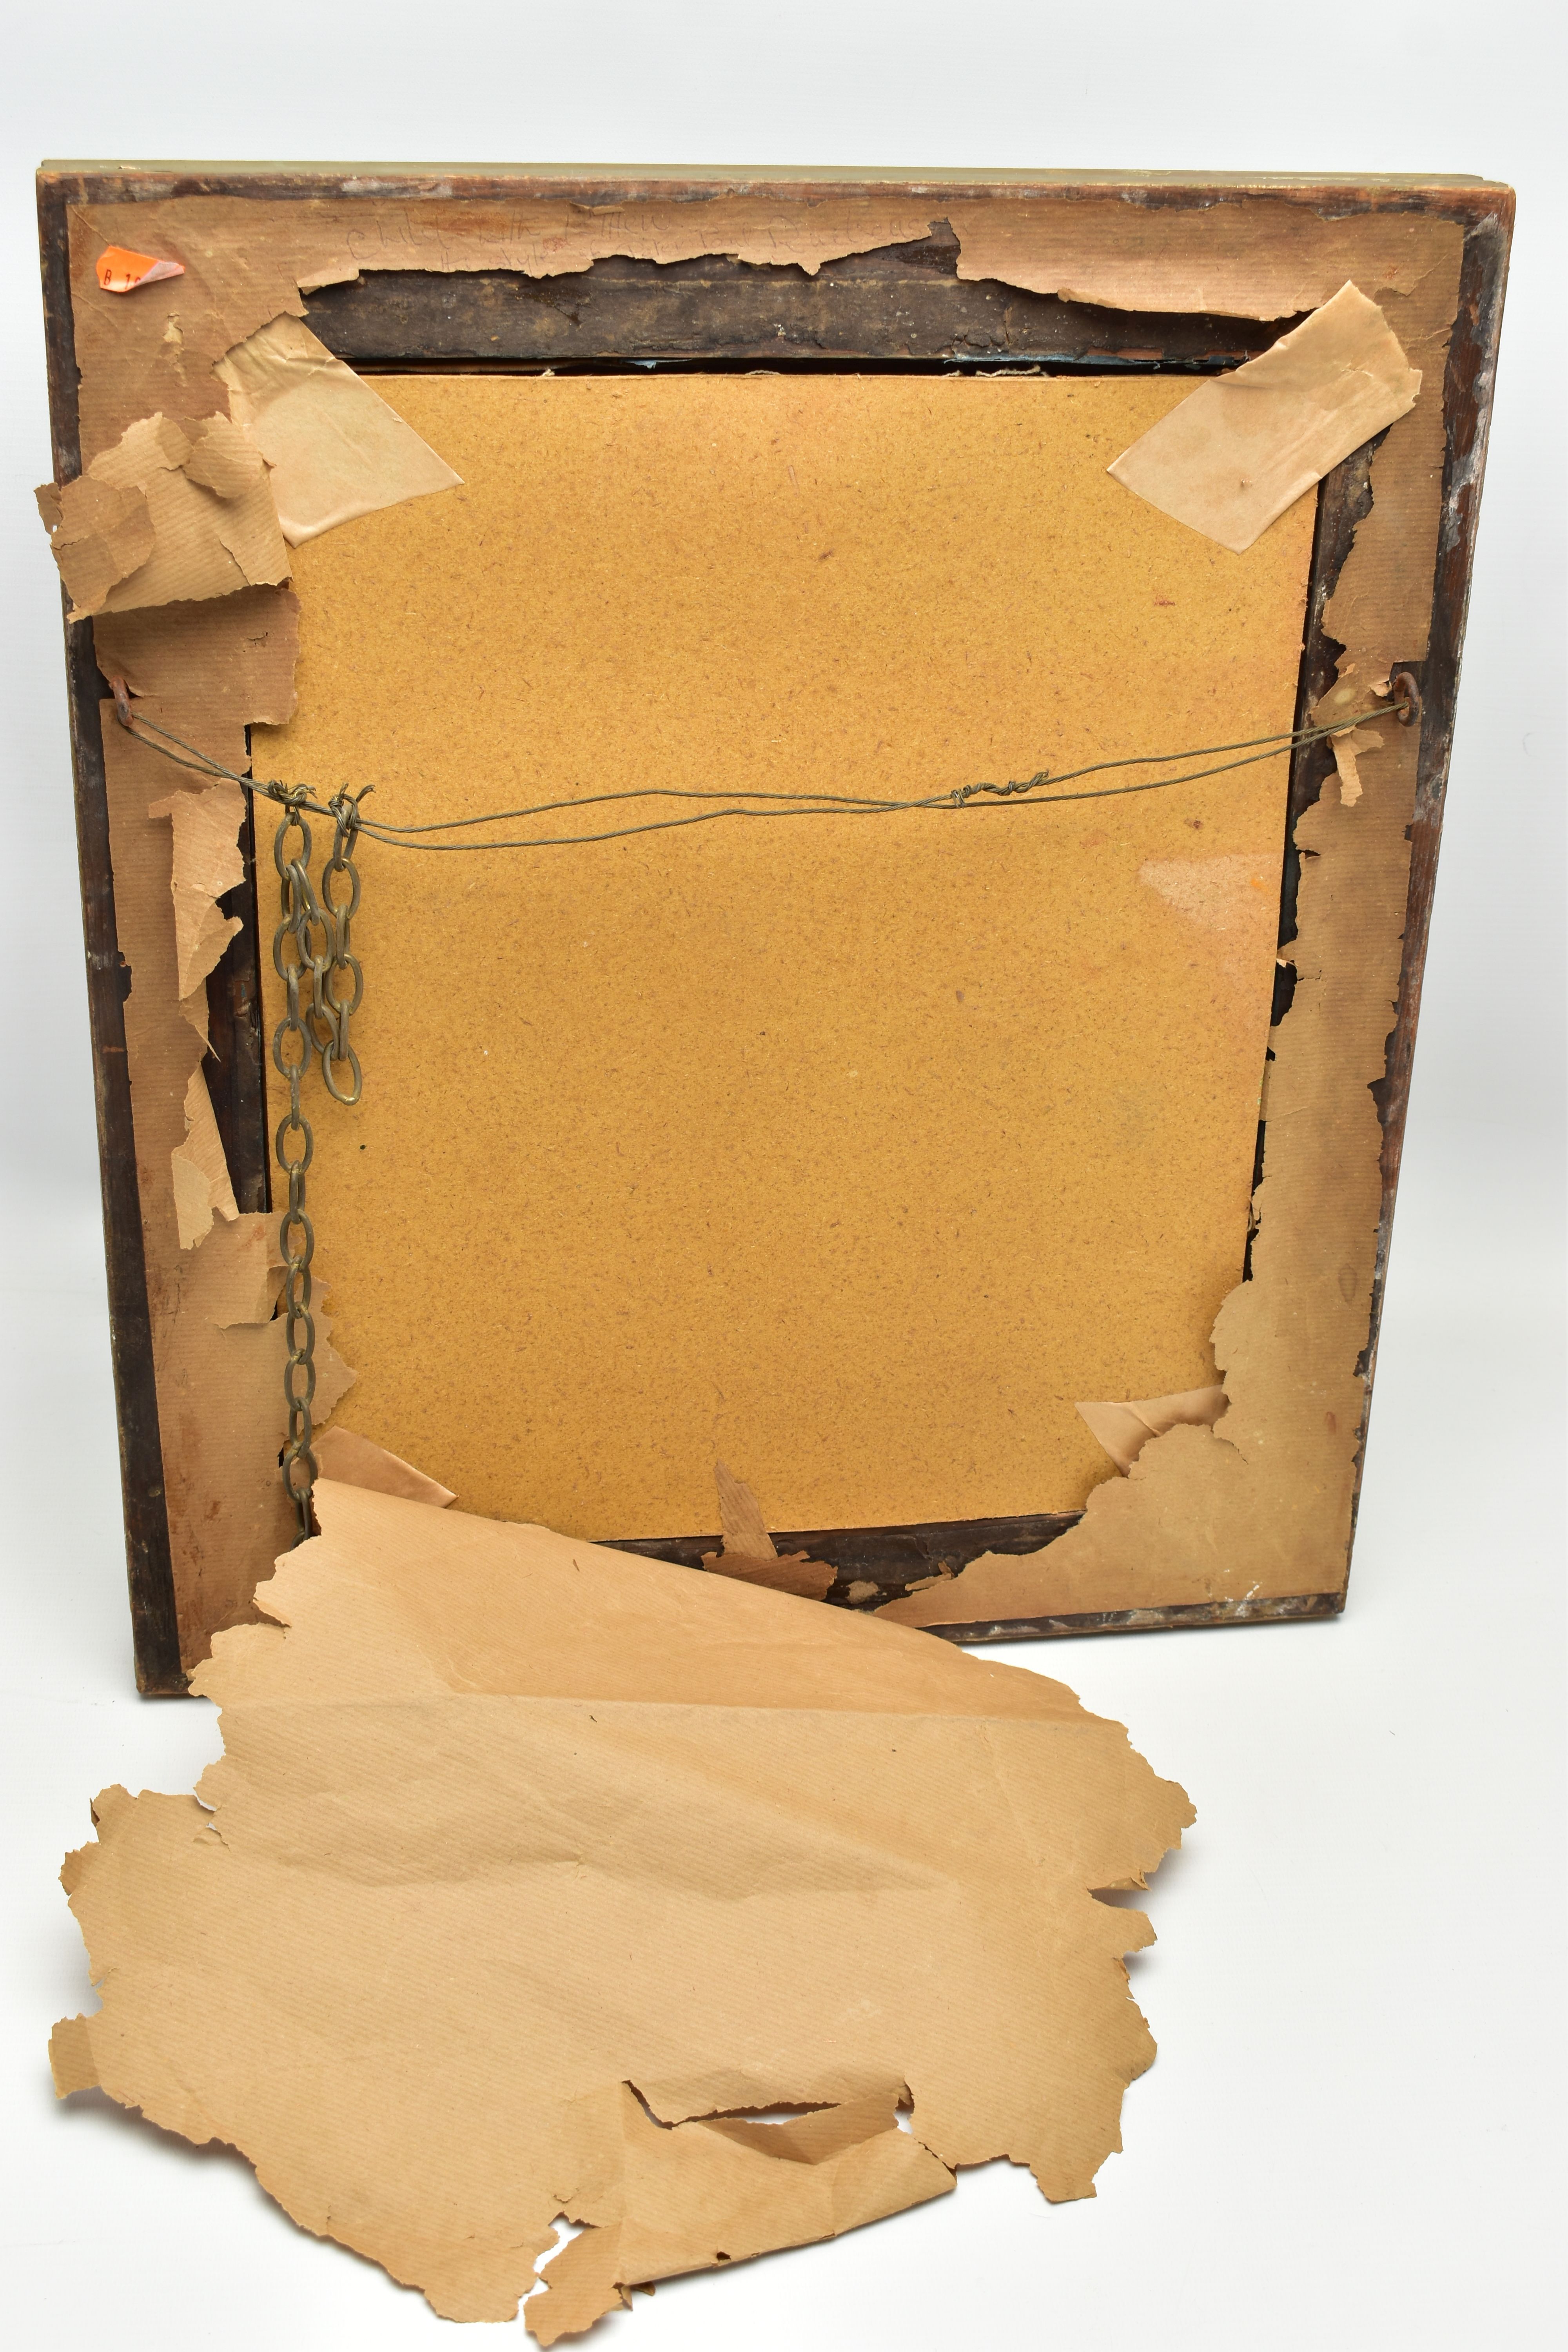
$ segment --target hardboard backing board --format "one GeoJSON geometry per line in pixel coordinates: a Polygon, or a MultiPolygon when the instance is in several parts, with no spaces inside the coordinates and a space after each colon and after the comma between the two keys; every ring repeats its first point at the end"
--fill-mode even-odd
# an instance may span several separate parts
{"type": "MultiPolygon", "coordinates": [[[[689,1536],[711,1521],[716,1455],[748,1477],[781,1527],[835,1528],[1076,1510],[1113,1467],[1074,1402],[1190,1391],[1215,1380],[1208,1333],[1243,1267],[1273,986],[1289,757],[1174,790],[1037,807],[732,821],[555,851],[434,855],[365,845],[355,942],[367,979],[355,1035],[371,1079],[355,1110],[318,1118],[310,1190],[337,1348],[358,1375],[336,1418],[429,1471],[471,1508],[593,1538],[689,1536]]],[[[1316,502],[1302,499],[1241,559],[1124,494],[1105,467],[1189,389],[1178,381],[692,375],[671,378],[382,377],[377,389],[464,478],[460,490],[395,507],[298,550],[300,715],[252,748],[269,774],[374,784],[376,818],[407,824],[627,785],[909,795],[1291,729],[1316,502]]],[[[688,809],[614,803],[532,831],[609,828],[688,809]]],[[[268,1025],[282,1015],[281,985],[268,970],[268,1025]]]]}
{"type": "MultiPolygon", "coordinates": [[[[963,1517],[967,1478],[1000,1493],[1013,1464],[984,1398],[961,1394],[973,1366],[950,1364],[951,1409],[907,1389],[943,1444],[921,1454],[921,1492],[897,1484],[880,1527],[824,1528],[841,1574],[835,1595],[893,1606],[961,1637],[1323,1612],[1342,1603],[1419,986],[1512,200],[1484,183],[54,167],[40,180],[57,477],[61,485],[148,416],[184,421],[199,436],[224,404],[209,368],[272,319],[300,314],[353,365],[406,376],[408,366],[534,373],[556,362],[621,380],[634,362],[686,373],[777,366],[839,376],[1012,364],[1045,396],[1068,370],[1135,379],[1108,389],[1159,402],[1173,396],[1172,373],[1233,368],[1353,283],[1376,304],[1425,388],[1410,412],[1329,475],[1318,494],[1293,719],[1303,724],[1403,665],[1417,684],[1419,726],[1386,728],[1354,800],[1335,788],[1333,763],[1320,745],[1292,759],[1274,906],[1279,954],[1248,1244],[1206,1191],[1203,1217],[1245,1254],[1212,1324],[1228,1407],[1218,1430],[1178,1428],[1146,1447],[1131,1477],[1104,1476],[1081,1517],[1068,1507],[963,1517]],[[177,255],[184,275],[118,304],[93,282],[106,244],[177,255]],[[952,1442],[969,1423],[993,1451],[952,1442]]],[[[337,561],[333,536],[295,552],[300,606],[286,587],[72,626],[68,635],[139,1676],[146,1688],[177,1688],[216,1628],[249,1614],[249,1591],[289,1538],[274,1464],[281,1421],[276,1326],[267,1321],[257,929],[271,923],[265,885],[258,906],[247,882],[224,898],[245,930],[207,990],[217,1050],[204,1065],[241,1213],[193,1248],[181,1246],[171,1164],[185,1155],[192,1073],[204,1067],[180,1009],[165,821],[146,811],[171,792],[167,765],[116,730],[105,739],[101,702],[111,674],[126,675],[148,715],[240,764],[249,729],[289,720],[302,628],[295,729],[279,757],[342,723],[309,689],[312,583],[337,561]]],[[[760,1290],[794,1390],[737,1342],[718,1289],[699,1300],[778,1446],[824,1343],[781,1304],[787,1284],[742,1251],[731,1295],[748,1312],[760,1290]]],[[[687,1000],[741,965],[739,913],[784,855],[771,844],[705,841],[695,870],[722,873],[733,905],[719,908],[687,1000]]],[[[795,1199],[831,1199],[837,1179],[804,1147],[773,1086],[773,1127],[756,1119],[751,1163],[799,1180],[795,1199]]],[[[665,1111],[700,1112],[717,1174],[769,1088],[697,1089],[665,1111]]],[[[810,1440],[741,1467],[765,1491],[778,1462],[785,1502],[763,1492],[776,1527],[792,1494],[816,1492],[827,1508],[836,1465],[810,1440]]],[[[1018,841],[1023,825],[1067,832],[1067,811],[920,819],[933,839],[1018,841]]],[[[699,1558],[715,1539],[665,1532],[707,1474],[684,1468],[668,1490],[668,1516],[598,1531],[699,1558]]],[[[416,1005],[450,1057],[468,990],[501,984],[435,970],[416,1005]]],[[[1085,1442],[1066,1416],[1031,1440],[1057,1494],[1082,1495],[1085,1442]]],[[[743,962],[804,1002],[805,961],[765,927],[743,962]]],[[[442,497],[370,517],[334,535],[438,533],[442,497]]],[[[804,891],[817,965],[837,984],[849,933],[821,917],[822,891],[804,891]]],[[[816,1080],[815,1117],[834,1129],[841,1157],[867,1140],[820,1080],[826,1063],[785,1073],[816,1080]]],[[[324,1400],[367,1422],[375,1367],[354,1363],[362,1386],[328,1364],[324,1400]]],[[[343,1315],[375,1315],[372,1285],[353,1296],[356,1238],[332,1234],[343,1315]]],[[[1124,1368],[1156,1291],[1114,1302],[1124,1368]]],[[[616,1475],[644,1488],[658,1445],[629,1433],[616,1475]]],[[[903,385],[978,401],[1027,395],[1031,383],[903,385]]],[[[432,1368],[449,1346],[437,1295],[416,1332],[432,1368]]],[[[595,1383],[595,1442],[626,1400],[609,1374],[595,1383]]],[[[1012,764],[1003,711],[987,718],[997,750],[951,780],[1012,764]]],[[[597,1003],[570,1002],[549,1051],[590,1027],[597,1003]]],[[[1194,603],[1210,542],[1193,533],[1181,591],[1194,603]]],[[[814,858],[870,856],[830,846],[823,821],[797,826],[814,858]]],[[[564,1474],[587,1483],[603,1475],[581,1430],[564,1474]]],[[[1180,928],[1187,918],[1145,883],[1143,918],[1180,928]]],[[[1163,1264],[1196,1290],[1191,1229],[1163,1264]]],[[[836,1316],[860,1310],[853,1282],[821,1286],[836,1316]]],[[[954,1117],[948,1148],[968,1150],[986,1118],[954,1117]]],[[[671,1417],[701,1418],[678,1376],[667,1383],[671,1417]]],[[[876,934],[875,955],[889,976],[909,942],[876,934]]],[[[951,633],[920,692],[940,703],[951,633]]],[[[585,1089],[588,1132],[602,1142],[614,1123],[585,1089]]],[[[593,1318],[609,1316],[607,1286],[579,1284],[593,1318]]],[[[460,397],[455,383],[422,382],[408,398],[460,397]]],[[[1024,1256],[1026,1226],[981,1271],[1024,1256]]],[[[1007,924],[980,933],[992,975],[1007,924]]],[[[662,1287],[658,1308],[679,1347],[690,1346],[662,1287]]],[[[888,1474],[847,1444],[856,1478],[888,1474]]],[[[664,1162],[664,1180],[702,1196],[689,1173],[664,1162]]],[[[1162,1001],[1160,1019],[1183,1017],[1180,990],[1162,1001]]],[[[782,400],[796,373],[755,389],[782,400]]],[[[483,945],[468,937],[469,971],[479,974],[483,945]]],[[[524,689],[509,672],[497,683],[515,702],[524,689]]],[[[745,1000],[731,990],[723,1013],[738,1020],[745,1000]]]]}

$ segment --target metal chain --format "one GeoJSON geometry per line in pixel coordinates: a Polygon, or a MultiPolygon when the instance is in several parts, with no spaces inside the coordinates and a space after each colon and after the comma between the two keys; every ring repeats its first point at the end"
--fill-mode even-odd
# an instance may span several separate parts
{"type": "Polygon", "coordinates": [[[311,835],[304,814],[308,787],[273,787],[283,808],[272,851],[281,889],[281,917],[274,934],[273,961],[285,990],[285,1011],[271,1042],[274,1065],[289,1087],[289,1107],[275,1133],[275,1155],[287,1183],[287,1202],[279,1229],[284,1279],[286,1438],[280,1459],[282,1481],[296,1512],[300,1541],[311,1533],[310,1493],[318,1472],[312,1442],[315,1327],[311,1307],[314,1232],[306,1209],[306,1177],[313,1154],[313,1131],[301,1106],[301,1087],[313,1053],[319,1055],[324,1082],[332,1099],[348,1106],[359,1101],[363,1082],[361,1066],[350,1037],[350,1023],[363,998],[363,971],[351,946],[351,926],[362,896],[354,853],[360,823],[358,799],[342,793],[326,804],[334,824],[333,848],[322,869],[320,898],[310,881],[311,835]],[[302,1006],[300,989],[308,974],[311,993],[302,1006]]]}

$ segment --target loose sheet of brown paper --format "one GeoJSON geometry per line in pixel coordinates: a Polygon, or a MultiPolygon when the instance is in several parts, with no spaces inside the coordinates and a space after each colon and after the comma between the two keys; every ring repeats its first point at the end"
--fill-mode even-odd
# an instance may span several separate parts
{"type": "Polygon", "coordinates": [[[1381,310],[1348,282],[1329,302],[1261,355],[1230,373],[1204,383],[1114,461],[1108,470],[1124,486],[1173,517],[1237,552],[1244,552],[1272,522],[1342,459],[1410,410],[1421,387],[1421,373],[1409,365],[1381,310]]]}
{"type": "MultiPolygon", "coordinates": [[[[568,850],[437,857],[363,845],[363,1103],[317,1120],[311,1182],[319,1258],[358,1378],[346,1419],[484,1509],[604,1538],[691,1534],[711,1525],[713,1456],[742,1463],[779,1525],[837,1528],[1076,1508],[1109,1468],[1074,1400],[1169,1393],[1214,1381],[1206,1334],[1242,1268],[1275,961],[1287,761],[1282,758],[1178,789],[1084,804],[708,825],[568,850]],[[433,1286],[463,1344],[433,1354],[417,1338],[433,1286]]],[[[658,379],[383,378],[400,412],[463,473],[462,488],[371,516],[300,549],[300,709],[284,738],[255,738],[260,773],[374,784],[377,814],[407,824],[635,783],[910,793],[1289,730],[1314,515],[1308,500],[1237,558],[1124,494],[1104,467],[1187,391],[1173,381],[700,377],[658,379]]]]}
{"type": "Polygon", "coordinates": [[[1121,2093],[1153,2054],[1121,1958],[1152,1935],[1142,1916],[1095,1902],[1091,1888],[1141,1884],[1193,1816],[1185,1798],[1058,1684],[807,1602],[562,1538],[327,1483],[316,1489],[324,1536],[285,1559],[258,1601],[277,1622],[220,1635],[195,1685],[222,1706],[226,1753],[190,1798],[108,1791],[95,1807],[99,1835],[64,1872],[103,2006],[55,2030],[60,2095],[93,2084],[167,2129],[237,2147],[295,2220],[376,2260],[452,2318],[510,2318],[561,2215],[586,2223],[526,2313],[542,2344],[587,2326],[637,2284],[834,2232],[945,2191],[954,2166],[1009,2156],[1054,2200],[1084,2196],[1118,2138],[1121,2093]],[[782,2104],[826,2109],[779,2126],[743,2117],[782,2104]]]}
{"type": "Polygon", "coordinates": [[[371,387],[293,317],[280,316],[226,355],[214,371],[229,390],[233,420],[248,433],[271,467],[270,484],[283,536],[293,546],[370,511],[458,485],[459,478],[371,387]]]}

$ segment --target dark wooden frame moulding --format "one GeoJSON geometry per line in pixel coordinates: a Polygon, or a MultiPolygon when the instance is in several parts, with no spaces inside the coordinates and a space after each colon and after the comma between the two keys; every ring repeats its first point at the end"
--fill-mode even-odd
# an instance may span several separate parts
{"type": "MultiPolygon", "coordinates": [[[[1221,373],[1265,350],[1300,320],[1118,311],[957,276],[959,240],[937,215],[942,195],[990,194],[1007,183],[1059,191],[1068,174],[862,175],[769,173],[726,186],[919,187],[931,202],[930,236],[824,263],[816,273],[711,256],[664,264],[615,257],[542,280],[516,272],[375,272],[305,296],[307,325],[360,373],[772,371],[939,373],[989,372],[1221,373]]],[[[1407,210],[1456,222],[1464,231],[1460,297],[1444,386],[1443,518],[1427,653],[1408,661],[1424,709],[1400,990],[1384,1077],[1373,1088],[1383,1129],[1383,1202],[1364,1369],[1370,1395],[1436,870],[1512,211],[1493,184],[1414,181],[1306,183],[1233,176],[1141,185],[1141,205],[1201,205],[1221,191],[1320,199],[1337,215],[1407,210]]],[[[116,935],[100,706],[107,692],[86,626],[66,627],[66,652],[129,1578],[139,1685],[148,1694],[183,1690],[122,1013],[127,978],[116,935]]],[[[354,194],[354,176],[340,171],[171,165],[44,167],[38,200],[55,479],[80,472],[67,217],[71,205],[215,194],[272,203],[354,194]]],[[[270,1205],[254,856],[247,827],[245,882],[223,905],[245,924],[208,982],[216,1055],[205,1065],[239,1207],[270,1205]]],[[[871,1607],[987,1553],[1037,1552],[1082,1517],[1072,1512],[888,1527],[777,1531],[779,1549],[832,1560],[841,1572],[829,1599],[843,1603],[857,1580],[878,1587],[871,1607]]],[[[938,1627],[946,1639],[972,1643],[1328,1617],[1343,1608],[1344,1590],[938,1627]]],[[[1373,442],[1344,461],[1321,484],[1295,724],[1332,680],[1339,646],[1323,633],[1323,614],[1369,499],[1373,442]]],[[[543,195],[595,205],[711,195],[716,182],[675,172],[491,176],[463,169],[440,173],[441,193],[460,200],[543,195]]],[[[1293,829],[1334,768],[1326,744],[1297,750],[1289,779],[1275,1020],[1289,1013],[1299,861],[1293,829]]],[[[721,1542],[711,1534],[681,1538],[605,1538],[626,1550],[695,1566],[721,1542]]],[[[437,175],[376,169],[378,193],[427,195],[437,175]]],[[[1109,174],[1068,182],[1088,193],[1128,184],[1109,174]]]]}

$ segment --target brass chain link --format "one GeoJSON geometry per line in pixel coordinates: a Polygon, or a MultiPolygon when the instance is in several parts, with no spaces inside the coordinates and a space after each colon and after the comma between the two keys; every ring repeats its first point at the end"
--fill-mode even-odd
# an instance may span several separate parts
{"type": "Polygon", "coordinates": [[[284,1276],[286,1438],[280,1459],[282,1482],[294,1507],[301,1541],[311,1533],[310,1493],[318,1472],[313,1448],[312,1405],[316,1386],[314,1319],[311,1309],[314,1232],[306,1209],[306,1177],[313,1154],[313,1131],[301,1106],[301,1087],[313,1052],[319,1056],[324,1083],[332,1099],[350,1107],[360,1099],[363,1076],[350,1036],[350,1023],[363,998],[363,971],[352,950],[352,923],[362,892],[353,856],[360,824],[358,798],[342,793],[326,804],[335,827],[332,851],[322,869],[320,897],[310,880],[311,835],[304,814],[306,786],[272,788],[283,807],[272,850],[281,890],[281,917],[274,935],[273,961],[285,991],[285,1011],[271,1041],[274,1065],[289,1087],[289,1108],[276,1130],[275,1155],[287,1182],[287,1203],[279,1228],[284,1276]],[[309,974],[310,1001],[301,1004],[301,988],[309,974]]]}

